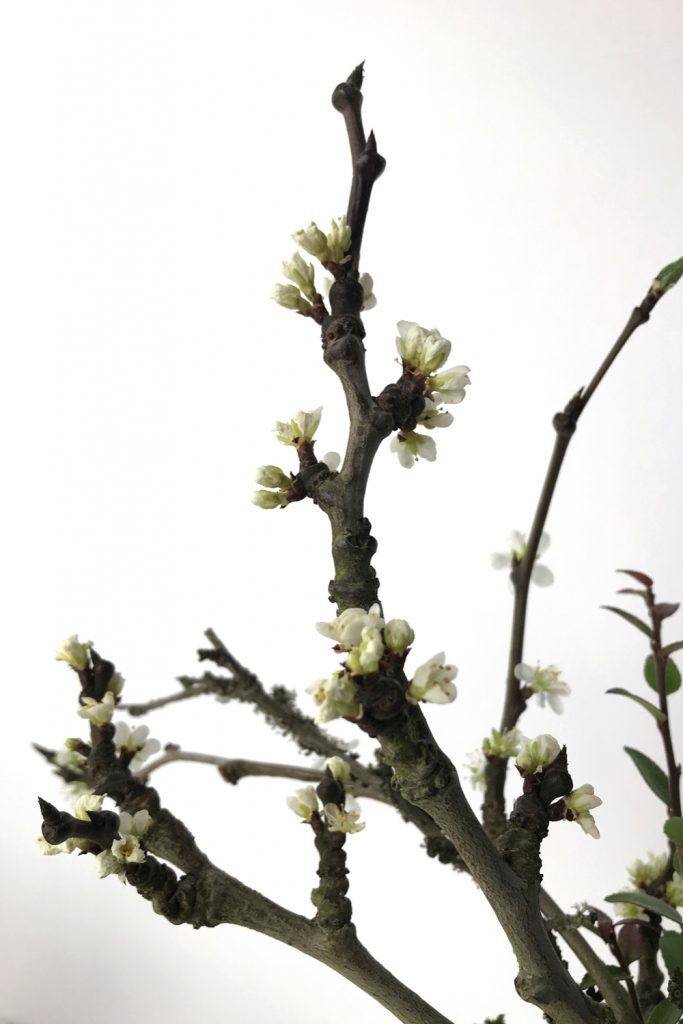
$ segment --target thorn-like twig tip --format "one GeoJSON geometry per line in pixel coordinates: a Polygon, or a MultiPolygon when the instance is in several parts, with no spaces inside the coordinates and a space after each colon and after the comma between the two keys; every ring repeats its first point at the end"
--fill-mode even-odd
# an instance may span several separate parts
{"type": "Polygon", "coordinates": [[[360,89],[362,86],[364,75],[364,61],[361,61],[354,69],[347,79],[348,84],[360,89]]]}

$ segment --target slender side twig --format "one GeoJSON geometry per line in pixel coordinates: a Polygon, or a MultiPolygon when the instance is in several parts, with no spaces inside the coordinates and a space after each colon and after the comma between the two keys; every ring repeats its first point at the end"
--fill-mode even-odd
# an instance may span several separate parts
{"type": "MultiPolygon", "coordinates": [[[[525,553],[521,561],[512,567],[511,578],[514,589],[514,604],[506,683],[506,692],[500,727],[501,731],[513,729],[526,707],[519,682],[514,673],[515,667],[522,661],[530,581],[541,537],[566,453],[580,417],[604,376],[636,329],[648,321],[651,312],[663,293],[652,286],[640,305],[633,310],[626,325],[586,388],[574,394],[563,411],[555,415],[552,424],[557,435],[529,534],[525,553]]],[[[498,829],[505,812],[504,794],[507,765],[507,760],[499,760],[487,774],[487,789],[484,806],[485,823],[491,823],[494,831],[498,829]]]]}

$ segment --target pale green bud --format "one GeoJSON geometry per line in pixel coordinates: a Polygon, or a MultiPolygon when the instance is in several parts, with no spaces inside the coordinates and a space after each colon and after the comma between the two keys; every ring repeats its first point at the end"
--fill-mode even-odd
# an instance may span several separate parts
{"type": "Polygon", "coordinates": [[[301,312],[305,312],[311,308],[311,304],[307,301],[295,285],[287,285],[275,284],[271,291],[271,298],[283,307],[301,312]]]}
{"type": "Polygon", "coordinates": [[[287,805],[291,810],[305,821],[310,821],[311,817],[318,811],[318,799],[315,790],[312,785],[297,790],[295,796],[287,797],[287,805]]]}
{"type": "Polygon", "coordinates": [[[254,478],[256,482],[264,487],[273,488],[288,488],[291,482],[289,477],[279,467],[272,465],[258,467],[254,478]]]}
{"type": "Polygon", "coordinates": [[[278,491],[259,490],[253,493],[252,498],[252,503],[264,509],[273,509],[278,507],[282,507],[287,502],[283,500],[283,495],[278,491]]]}
{"type": "Polygon", "coordinates": [[[325,766],[330,772],[335,780],[343,785],[350,781],[351,771],[349,764],[342,758],[338,756],[333,756],[325,760],[325,766]]]}
{"type": "Polygon", "coordinates": [[[307,228],[296,231],[292,236],[293,240],[302,248],[309,253],[322,261],[328,258],[329,255],[327,237],[318,227],[315,222],[311,222],[307,228]]]}
{"type": "Polygon", "coordinates": [[[314,282],[315,272],[312,264],[307,264],[298,252],[292,255],[291,260],[282,262],[282,273],[288,280],[293,281],[299,290],[308,298],[314,300],[316,293],[314,282]]]}
{"type": "Polygon", "coordinates": [[[415,636],[414,632],[406,620],[400,619],[392,619],[387,622],[384,628],[384,641],[387,648],[399,654],[403,652],[414,643],[415,636]]]}
{"type": "Polygon", "coordinates": [[[351,231],[346,219],[346,214],[332,220],[331,225],[331,229],[327,236],[326,240],[328,251],[328,261],[338,264],[342,264],[348,261],[349,258],[346,254],[350,246],[351,240],[351,231]]]}
{"type": "Polygon", "coordinates": [[[89,659],[89,651],[93,646],[92,641],[87,641],[82,643],[78,641],[78,635],[76,634],[67,638],[58,648],[55,654],[56,660],[64,661],[77,671],[82,671],[87,667],[89,659]]]}
{"type": "Polygon", "coordinates": [[[548,734],[542,734],[533,739],[526,739],[523,744],[517,757],[516,764],[522,771],[524,775],[538,774],[551,764],[558,756],[560,752],[560,745],[554,737],[548,734]]]}

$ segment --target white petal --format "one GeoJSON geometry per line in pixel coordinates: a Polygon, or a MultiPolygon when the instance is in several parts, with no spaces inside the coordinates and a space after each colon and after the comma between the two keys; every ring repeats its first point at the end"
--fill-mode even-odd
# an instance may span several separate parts
{"type": "Polygon", "coordinates": [[[554,575],[548,567],[538,563],[533,567],[531,577],[532,581],[538,585],[543,587],[551,585],[554,581],[554,575]]]}
{"type": "Polygon", "coordinates": [[[512,565],[512,559],[510,553],[502,553],[496,552],[491,554],[490,559],[492,567],[496,569],[510,569],[512,565]]]}
{"type": "Polygon", "coordinates": [[[514,672],[515,677],[519,680],[531,683],[534,679],[536,670],[531,666],[524,663],[520,663],[515,667],[514,672]]]}
{"type": "Polygon", "coordinates": [[[548,548],[550,544],[550,536],[546,532],[542,532],[539,542],[537,550],[537,555],[542,555],[548,548]]]}

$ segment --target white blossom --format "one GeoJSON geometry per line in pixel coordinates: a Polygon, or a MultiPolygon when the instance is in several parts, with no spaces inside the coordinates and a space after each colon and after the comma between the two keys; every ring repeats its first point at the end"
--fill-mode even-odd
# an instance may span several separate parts
{"type": "MultiPolygon", "coordinates": [[[[496,552],[491,555],[491,566],[496,569],[511,569],[523,559],[527,546],[527,540],[525,535],[518,531],[513,531],[508,538],[510,548],[509,552],[496,552]]],[[[540,539],[536,556],[536,560],[531,575],[531,580],[540,586],[548,586],[555,580],[551,571],[545,566],[538,563],[538,559],[547,549],[550,543],[550,538],[548,534],[543,532],[540,539]]]]}
{"type": "Polygon", "coordinates": [[[126,722],[117,722],[115,729],[114,741],[116,748],[133,754],[130,764],[131,769],[135,771],[154,753],[158,752],[161,745],[157,739],[148,739],[149,728],[143,724],[132,729],[126,722]]]}
{"type": "Polygon", "coordinates": [[[291,810],[305,821],[309,822],[313,814],[318,812],[319,808],[317,795],[313,786],[307,786],[297,790],[295,796],[291,796],[287,798],[287,805],[291,810]]]}
{"type": "Polygon", "coordinates": [[[99,812],[102,808],[103,796],[89,792],[77,798],[74,807],[74,816],[80,820],[91,821],[89,811],[99,812]]]}
{"type": "Polygon", "coordinates": [[[324,765],[330,772],[333,778],[338,782],[345,785],[350,779],[351,773],[351,768],[347,761],[340,757],[335,755],[325,760],[324,765]]]}
{"type": "Polygon", "coordinates": [[[277,421],[273,428],[277,435],[277,439],[283,444],[297,447],[304,442],[311,442],[320,423],[322,412],[322,406],[316,409],[308,412],[302,411],[297,412],[289,422],[277,421]]]}
{"type": "Polygon", "coordinates": [[[119,817],[119,837],[112,842],[111,853],[115,859],[123,863],[142,863],[146,860],[145,853],[140,844],[140,840],[148,830],[151,824],[151,818],[149,812],[145,809],[137,811],[133,816],[129,812],[121,811],[119,817]]]}
{"type": "Polygon", "coordinates": [[[120,696],[126,681],[119,671],[115,671],[112,676],[111,680],[109,681],[108,688],[114,695],[116,697],[120,696]]]}
{"type": "Polygon", "coordinates": [[[450,703],[456,699],[457,691],[455,684],[451,681],[457,676],[458,669],[454,666],[444,663],[445,656],[444,652],[439,652],[421,666],[417,668],[406,695],[409,703],[416,703],[421,700],[427,702],[442,704],[450,703]]]}
{"type": "Polygon", "coordinates": [[[545,706],[546,698],[550,707],[557,713],[563,713],[562,697],[569,695],[571,690],[568,684],[560,679],[560,670],[552,664],[542,669],[538,663],[536,668],[522,662],[515,667],[514,672],[517,679],[527,683],[529,688],[536,696],[541,707],[545,706]]]}
{"type": "Polygon", "coordinates": [[[487,762],[486,759],[481,751],[476,751],[468,754],[468,760],[465,767],[469,774],[470,785],[474,788],[479,788],[484,789],[485,785],[485,771],[487,762]]]}
{"type": "Polygon", "coordinates": [[[374,628],[381,629],[384,625],[384,621],[380,614],[380,604],[373,604],[368,611],[362,608],[348,608],[330,623],[320,622],[316,623],[316,628],[319,633],[334,640],[340,647],[349,650],[360,643],[364,628],[374,628]]]}
{"type": "Polygon", "coordinates": [[[452,414],[444,410],[440,407],[430,398],[425,398],[425,405],[424,409],[417,419],[418,424],[430,430],[438,427],[443,428],[452,424],[453,420],[452,414]]]}
{"type": "Polygon", "coordinates": [[[482,748],[483,754],[489,757],[496,757],[503,758],[516,757],[519,752],[523,737],[519,729],[507,730],[501,733],[494,728],[491,731],[491,736],[484,739],[482,748]]]}
{"type": "MultiPolygon", "coordinates": [[[[346,215],[342,215],[332,220],[330,232],[326,235],[327,253],[327,261],[335,263],[340,265],[346,263],[351,257],[346,255],[351,243],[351,230],[347,223],[346,215]]],[[[324,257],[318,257],[322,260],[324,257]]]]}
{"type": "Polygon", "coordinates": [[[122,836],[132,835],[138,838],[142,838],[151,826],[152,820],[149,811],[142,809],[132,815],[128,812],[122,810],[119,815],[119,834],[122,836]]]}
{"type": "Polygon", "coordinates": [[[374,284],[373,279],[369,273],[364,273],[360,275],[359,282],[363,290],[364,299],[362,307],[363,311],[367,311],[375,307],[377,303],[377,299],[373,291],[374,284]]]}
{"type": "Polygon", "coordinates": [[[365,823],[358,820],[361,812],[359,806],[351,797],[346,797],[344,808],[332,803],[325,804],[323,809],[328,829],[332,832],[357,833],[365,828],[365,823]]]}
{"type": "Polygon", "coordinates": [[[404,468],[411,468],[419,457],[429,461],[434,461],[436,457],[436,444],[430,436],[420,434],[414,431],[401,432],[394,436],[390,444],[390,450],[398,455],[399,461],[404,468]]]}
{"type": "Polygon", "coordinates": [[[683,906],[683,877],[675,871],[672,880],[666,884],[665,893],[665,898],[668,903],[677,908],[683,906]]]}
{"type": "Polygon", "coordinates": [[[89,651],[93,645],[92,641],[79,642],[77,633],[63,641],[57,649],[55,656],[56,660],[64,661],[77,671],[82,671],[87,667],[89,660],[89,651]]]}
{"type": "Polygon", "coordinates": [[[397,326],[399,334],[395,341],[403,363],[427,375],[439,369],[447,359],[450,353],[451,345],[450,341],[442,337],[436,328],[428,330],[413,322],[405,321],[398,321],[397,326]]]}
{"type": "Polygon", "coordinates": [[[110,848],[102,851],[95,857],[95,864],[97,873],[100,878],[105,878],[112,874],[123,875],[125,868],[121,860],[116,857],[110,848]]]}
{"type": "Polygon", "coordinates": [[[272,465],[266,465],[258,468],[254,477],[255,481],[263,487],[276,488],[288,487],[291,482],[290,478],[280,467],[272,465]]]}
{"type": "Polygon", "coordinates": [[[548,734],[542,734],[533,739],[523,738],[519,753],[516,760],[516,764],[522,771],[524,775],[536,774],[543,770],[556,759],[560,752],[560,745],[554,737],[548,734]]]}
{"type": "Polygon", "coordinates": [[[53,845],[47,842],[41,835],[35,840],[42,855],[47,856],[51,856],[63,854],[70,854],[76,850],[82,849],[77,840],[68,839],[61,843],[53,845]]]}
{"type": "Polygon", "coordinates": [[[67,739],[62,748],[55,752],[54,759],[54,763],[60,767],[78,771],[83,766],[87,759],[85,755],[75,748],[83,742],[77,739],[67,739]]]}
{"type": "Polygon", "coordinates": [[[403,653],[407,648],[411,646],[415,638],[415,633],[407,621],[402,619],[392,619],[385,624],[384,629],[384,640],[385,644],[388,649],[397,653],[403,653]]]}
{"type": "Polygon", "coordinates": [[[466,395],[465,387],[471,384],[469,376],[470,368],[464,365],[460,365],[446,369],[438,374],[429,376],[426,382],[427,392],[436,404],[458,404],[463,401],[466,395]]]}
{"type": "Polygon", "coordinates": [[[565,810],[571,813],[566,815],[578,823],[587,834],[594,838],[599,838],[600,834],[590,810],[602,804],[602,800],[595,795],[593,786],[589,784],[584,784],[571,792],[564,800],[565,810]]]}
{"type": "Polygon", "coordinates": [[[631,883],[636,887],[640,888],[650,886],[661,877],[667,867],[668,861],[668,856],[665,852],[659,855],[649,852],[646,860],[637,860],[631,865],[627,869],[631,883]]]}
{"type": "Polygon", "coordinates": [[[360,675],[373,673],[378,671],[380,660],[385,652],[380,628],[373,626],[365,626],[362,631],[359,644],[353,647],[345,664],[349,672],[353,675],[360,675]]]}
{"type": "Polygon", "coordinates": [[[363,710],[357,701],[354,686],[347,674],[342,671],[338,671],[331,678],[318,680],[306,689],[311,694],[319,709],[315,722],[321,724],[340,717],[356,719],[361,717],[363,710]]]}
{"type": "Polygon", "coordinates": [[[107,691],[104,696],[101,702],[89,697],[83,698],[83,706],[79,708],[78,712],[79,716],[90,721],[92,725],[102,728],[108,724],[111,720],[115,706],[115,697],[112,691],[107,691]]]}
{"type": "Polygon", "coordinates": [[[326,465],[331,472],[337,471],[341,462],[341,456],[336,452],[332,451],[325,454],[320,460],[322,462],[326,465]]]}

